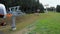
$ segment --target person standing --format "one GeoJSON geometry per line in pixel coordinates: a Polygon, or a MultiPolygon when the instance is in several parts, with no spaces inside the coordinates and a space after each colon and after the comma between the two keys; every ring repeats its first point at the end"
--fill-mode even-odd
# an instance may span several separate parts
{"type": "Polygon", "coordinates": [[[7,12],[6,11],[5,5],[0,3],[0,15],[1,21],[0,25],[3,26],[7,25],[6,24],[5,20],[7,12]]]}

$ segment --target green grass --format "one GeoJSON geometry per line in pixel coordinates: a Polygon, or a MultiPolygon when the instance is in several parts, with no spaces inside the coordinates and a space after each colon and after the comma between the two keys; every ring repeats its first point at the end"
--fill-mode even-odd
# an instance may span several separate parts
{"type": "MultiPolygon", "coordinates": [[[[37,34],[60,34],[60,13],[48,12],[50,13],[40,13],[40,15],[38,16],[34,14],[29,14],[21,17],[17,17],[16,22],[17,31],[14,31],[16,32],[20,30],[33,23],[37,23],[35,24],[36,28],[30,33],[32,34],[36,33],[37,34]]],[[[7,33],[12,32],[14,33],[14,32],[9,30],[11,28],[7,28],[3,31],[6,33],[9,32],[7,33]]]]}
{"type": "Polygon", "coordinates": [[[35,20],[36,22],[36,18],[37,20],[39,16],[38,16],[34,14],[27,14],[23,16],[21,16],[16,18],[16,29],[17,27],[16,31],[12,31],[11,29],[10,22],[11,24],[11,20],[5,20],[7,21],[5,22],[9,21],[8,22],[9,25],[5,26],[8,27],[4,29],[0,27],[0,29],[3,29],[1,30],[0,31],[4,32],[2,33],[11,34],[21,30],[33,23],[34,23],[35,20]],[[32,20],[32,18],[33,18],[33,19],[32,20]]]}
{"type": "MultiPolygon", "coordinates": [[[[40,14],[41,17],[37,20],[35,26],[36,24],[36,29],[34,31],[38,34],[60,34],[60,13],[56,13],[50,12],[46,14],[40,14]]],[[[33,31],[32,30],[32,32],[33,32],[33,31]]]]}

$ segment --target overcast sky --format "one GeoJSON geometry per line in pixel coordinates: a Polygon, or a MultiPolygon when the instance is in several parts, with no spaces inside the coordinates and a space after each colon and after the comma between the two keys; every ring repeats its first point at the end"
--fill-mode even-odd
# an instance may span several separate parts
{"type": "Polygon", "coordinates": [[[58,3],[60,6],[60,0],[40,0],[38,1],[44,5],[49,4],[49,6],[54,6],[55,8],[58,3]]]}

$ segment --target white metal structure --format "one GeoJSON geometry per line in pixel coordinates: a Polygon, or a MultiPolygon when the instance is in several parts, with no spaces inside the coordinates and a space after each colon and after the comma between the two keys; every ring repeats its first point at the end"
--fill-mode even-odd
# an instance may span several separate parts
{"type": "Polygon", "coordinates": [[[12,17],[12,23],[11,27],[12,25],[12,30],[16,30],[15,19],[16,16],[20,16],[25,14],[24,13],[20,11],[22,10],[19,10],[19,7],[21,6],[14,6],[16,7],[11,7],[9,8],[10,12],[13,16],[12,17]]]}
{"type": "Polygon", "coordinates": [[[49,5],[50,4],[46,4],[45,7],[46,7],[46,11],[44,12],[48,13],[47,7],[48,9],[49,5]]]}
{"type": "MultiPolygon", "coordinates": [[[[10,7],[9,10],[10,10],[9,13],[12,14],[11,21],[12,19],[11,26],[12,30],[16,30],[15,19],[16,16],[20,16],[26,14],[20,11],[22,10],[19,10],[20,6],[16,6],[14,7],[10,7]]],[[[6,18],[7,12],[4,4],[0,4],[0,14],[4,15],[5,19],[6,18]]]]}

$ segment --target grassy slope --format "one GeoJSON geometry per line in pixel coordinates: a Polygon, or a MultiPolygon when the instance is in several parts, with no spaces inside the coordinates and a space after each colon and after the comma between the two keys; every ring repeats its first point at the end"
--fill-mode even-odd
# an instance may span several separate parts
{"type": "MultiPolygon", "coordinates": [[[[60,26],[60,13],[53,13],[53,12],[49,12],[48,14],[40,14],[40,16],[36,16],[35,14],[26,15],[27,16],[19,17],[16,19],[17,21],[16,21],[17,23],[16,24],[17,25],[17,31],[23,29],[25,27],[35,22],[36,24],[35,24],[36,25],[36,29],[34,31],[40,34],[60,34],[60,27],[59,26],[60,26]],[[39,19],[38,18],[39,17],[39,19]],[[37,19],[38,19],[38,20],[37,19]],[[37,20],[37,21],[36,20],[37,20]]],[[[9,32],[13,32],[9,30],[10,27],[5,29],[4,31],[6,34],[7,32],[9,33],[9,32]]]]}
{"type": "Polygon", "coordinates": [[[60,34],[60,13],[53,13],[51,12],[47,14],[40,14],[41,18],[40,18],[37,20],[35,26],[36,24],[36,28],[37,29],[33,30],[39,34],[60,34]]]}
{"type": "MultiPolygon", "coordinates": [[[[17,17],[16,20],[16,26],[17,30],[15,32],[20,30],[31,24],[35,21],[36,21],[36,18],[37,20],[39,16],[38,16],[34,14],[26,14],[28,15],[17,17]]],[[[3,30],[0,30],[1,31],[2,31],[7,34],[10,34],[14,32],[10,30],[11,26],[10,28],[10,24],[8,27],[7,25],[5,29],[3,29],[0,27],[0,29],[1,29],[3,30]]],[[[6,20],[9,22],[11,21],[6,20]]]]}

